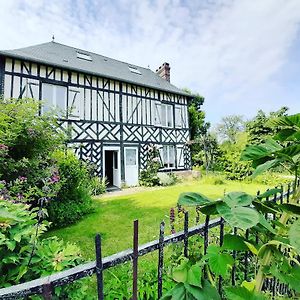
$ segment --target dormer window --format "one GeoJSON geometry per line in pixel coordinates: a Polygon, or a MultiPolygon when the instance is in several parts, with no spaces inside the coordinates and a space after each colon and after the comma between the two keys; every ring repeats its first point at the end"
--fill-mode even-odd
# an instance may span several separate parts
{"type": "Polygon", "coordinates": [[[77,58],[89,61],[92,61],[92,57],[88,54],[86,54],[81,52],[77,52],[77,58]]]}
{"type": "Polygon", "coordinates": [[[136,67],[132,66],[128,66],[128,67],[130,71],[131,72],[139,75],[143,75],[141,73],[136,67]]]}

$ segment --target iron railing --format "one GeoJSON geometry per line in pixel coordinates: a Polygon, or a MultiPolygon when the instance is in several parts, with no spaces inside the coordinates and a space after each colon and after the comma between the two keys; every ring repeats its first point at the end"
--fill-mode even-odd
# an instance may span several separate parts
{"type": "MultiPolygon", "coordinates": [[[[188,258],[189,240],[190,236],[200,235],[203,237],[204,255],[209,244],[209,238],[210,229],[215,228],[219,228],[219,244],[223,245],[224,229],[225,223],[223,219],[219,218],[211,220],[207,215],[204,223],[189,228],[189,215],[187,211],[184,214],[184,223],[183,230],[165,237],[165,223],[161,221],[159,233],[159,239],[150,242],[139,246],[138,243],[139,237],[138,220],[134,220],[133,233],[133,249],[129,249],[104,258],[102,258],[101,237],[98,233],[95,237],[95,254],[96,260],[91,262],[85,263],[64,271],[60,272],[34,280],[9,287],[0,289],[0,299],[18,299],[37,294],[41,295],[46,299],[51,299],[55,287],[63,286],[71,283],[77,280],[96,274],[97,280],[97,291],[98,299],[104,299],[103,285],[103,271],[131,260],[132,262],[133,275],[132,280],[132,299],[138,300],[138,258],[147,254],[157,250],[158,254],[157,285],[157,300],[162,296],[163,286],[164,254],[164,249],[167,245],[177,243],[183,241],[183,253],[188,258]]],[[[286,294],[292,294],[286,285],[279,283],[275,278],[265,279],[263,289],[268,290],[274,295],[278,292],[286,294]]],[[[294,191],[290,183],[284,193],[283,187],[281,192],[266,200],[275,201],[279,201],[280,203],[289,202],[290,197],[294,191]]],[[[246,250],[243,256],[244,268],[243,280],[249,279],[249,265],[251,254],[246,250]]],[[[231,271],[231,284],[235,285],[237,280],[236,273],[236,267],[234,266],[231,271]]],[[[222,284],[223,280],[220,276],[218,287],[220,294],[222,291],[222,284]]],[[[249,240],[249,229],[245,233],[245,238],[249,240]]],[[[236,258],[237,252],[233,250],[232,255],[236,258]]],[[[238,230],[234,229],[233,233],[236,234],[238,230]]],[[[298,188],[300,184],[298,180],[297,184],[298,188]]]]}

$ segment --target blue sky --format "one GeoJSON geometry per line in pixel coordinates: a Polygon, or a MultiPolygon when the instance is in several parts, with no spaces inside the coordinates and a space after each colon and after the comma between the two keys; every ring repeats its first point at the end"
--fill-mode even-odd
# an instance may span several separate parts
{"type": "Polygon", "coordinates": [[[179,87],[186,87],[203,95],[206,99],[204,107],[208,120],[215,124],[224,116],[231,114],[243,115],[247,119],[253,117],[258,109],[269,111],[276,110],[283,106],[288,106],[292,114],[300,111],[300,0],[204,0],[198,1],[160,0],[154,1],[142,0],[138,1],[124,0],[103,1],[99,0],[80,1],[76,0],[0,0],[0,49],[18,48],[49,41],[54,33],[57,42],[85,49],[145,67],[149,66],[154,71],[164,60],[171,64],[171,82],[179,87]]]}

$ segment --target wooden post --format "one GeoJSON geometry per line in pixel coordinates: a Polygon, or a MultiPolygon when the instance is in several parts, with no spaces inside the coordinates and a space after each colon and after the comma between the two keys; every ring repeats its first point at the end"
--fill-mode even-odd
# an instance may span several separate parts
{"type": "Polygon", "coordinates": [[[103,288],[103,270],[102,259],[101,242],[101,238],[100,234],[97,234],[95,237],[95,243],[96,261],[96,270],[97,282],[98,300],[102,300],[104,299],[103,288]]]}
{"type": "Polygon", "coordinates": [[[162,296],[162,282],[163,268],[164,250],[164,230],[165,224],[163,220],[160,225],[160,232],[159,236],[158,255],[158,298],[159,300],[162,296]]]}
{"type": "Polygon", "coordinates": [[[134,222],[134,226],[133,245],[133,295],[132,299],[134,300],[138,300],[138,288],[137,284],[138,270],[138,220],[135,220],[134,222]]]}

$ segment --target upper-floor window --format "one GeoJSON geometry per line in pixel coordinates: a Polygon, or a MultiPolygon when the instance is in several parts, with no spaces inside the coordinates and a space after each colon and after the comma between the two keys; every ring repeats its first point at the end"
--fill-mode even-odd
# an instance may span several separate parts
{"type": "Polygon", "coordinates": [[[173,106],[168,104],[162,104],[161,107],[161,125],[165,127],[173,127],[173,106]]]}
{"type": "Polygon", "coordinates": [[[81,52],[77,52],[77,58],[89,61],[92,61],[92,57],[88,54],[86,54],[81,52]]]}
{"type": "Polygon", "coordinates": [[[63,86],[50,84],[46,83],[42,83],[42,98],[44,102],[43,108],[43,112],[49,111],[51,108],[55,108],[61,112],[65,112],[66,110],[67,98],[67,87],[63,86]]]}
{"type": "Polygon", "coordinates": [[[175,106],[175,127],[180,128],[182,127],[182,111],[181,106],[177,106],[179,105],[175,106]]]}

